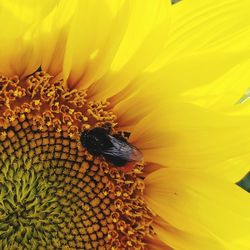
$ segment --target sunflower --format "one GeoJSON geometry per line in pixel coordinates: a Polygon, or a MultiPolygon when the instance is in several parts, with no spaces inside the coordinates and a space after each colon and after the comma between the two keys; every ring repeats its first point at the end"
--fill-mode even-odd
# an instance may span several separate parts
{"type": "Polygon", "coordinates": [[[249,129],[249,119],[243,106],[229,108],[231,95],[222,91],[227,86],[231,86],[229,81],[232,71],[235,79],[240,76],[249,55],[247,44],[249,1],[184,1],[171,6],[170,1],[101,1],[97,0],[81,1],[1,1],[0,94],[0,249],[175,249],[179,250],[222,249],[249,249],[249,216],[250,200],[248,194],[234,183],[248,172],[246,163],[250,139],[245,135],[249,129]],[[102,155],[94,156],[81,142],[81,135],[97,128],[104,128],[108,125],[109,129],[104,132],[129,146],[133,145],[142,152],[144,159],[132,162],[133,169],[114,165],[102,155]],[[241,70],[234,70],[238,64],[241,70]]]}

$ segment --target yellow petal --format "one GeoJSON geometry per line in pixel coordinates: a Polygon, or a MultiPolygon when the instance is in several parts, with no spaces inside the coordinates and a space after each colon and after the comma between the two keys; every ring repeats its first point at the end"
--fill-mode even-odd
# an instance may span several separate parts
{"type": "Polygon", "coordinates": [[[107,1],[93,1],[86,6],[79,6],[79,12],[76,16],[73,22],[69,39],[69,46],[66,53],[64,73],[69,77],[69,85],[72,87],[77,80],[79,87],[91,86],[89,90],[89,95],[98,98],[106,98],[120,90],[130,81],[143,71],[148,64],[158,55],[166,39],[167,33],[162,31],[167,29],[167,25],[169,21],[168,2],[160,1],[137,1],[139,2],[130,1],[120,2],[120,5],[116,4],[115,8],[111,9],[107,1]],[[95,11],[97,18],[90,15],[82,15],[83,10],[91,13],[92,7],[95,11]]]}
{"type": "Polygon", "coordinates": [[[58,2],[55,8],[41,21],[37,30],[32,31],[31,33],[34,37],[36,44],[36,50],[39,54],[39,61],[43,69],[50,73],[51,75],[55,76],[61,73],[63,69],[64,60],[69,26],[72,17],[77,7],[77,1],[75,0],[69,1],[63,0],[58,2]]]}
{"type": "Polygon", "coordinates": [[[149,237],[145,239],[145,241],[146,245],[149,250],[175,250],[163,242],[158,239],[157,236],[154,235],[151,239],[151,236],[149,239],[149,237]]]}
{"type": "Polygon", "coordinates": [[[161,240],[175,249],[182,250],[190,249],[195,250],[211,250],[209,249],[218,250],[225,250],[224,246],[213,237],[208,237],[202,236],[195,234],[188,233],[174,227],[169,224],[161,219],[157,218],[155,222],[154,223],[154,229],[157,235],[161,240]]]}
{"type": "MultiPolygon", "coordinates": [[[[206,52],[198,52],[191,55],[187,55],[170,61],[162,68],[157,70],[150,69],[151,73],[146,74],[144,77],[144,82],[149,84],[153,89],[158,88],[164,89],[167,98],[182,94],[189,90],[196,88],[201,87],[214,81],[221,77],[237,65],[246,61],[250,56],[250,50],[245,52],[245,51],[233,52],[214,51],[206,52]]],[[[210,98],[211,94],[205,96],[206,93],[204,91],[205,101],[210,98]]],[[[231,81],[242,83],[235,79],[231,81]]],[[[217,87],[218,83],[213,85],[217,87]]],[[[228,91],[223,94],[227,95],[228,91]]]]}
{"type": "MultiPolygon", "coordinates": [[[[171,225],[179,230],[192,234],[198,235],[198,237],[214,238],[218,243],[223,245],[227,249],[246,249],[247,243],[249,248],[249,228],[250,224],[249,215],[250,203],[249,194],[237,186],[226,181],[221,178],[206,174],[203,172],[169,168],[159,170],[149,175],[145,180],[146,186],[145,197],[151,208],[158,215],[171,225]]],[[[187,244],[185,249],[193,249],[187,233],[187,244]]]]}
{"type": "Polygon", "coordinates": [[[169,39],[166,42],[165,50],[161,54],[155,63],[155,67],[159,67],[176,58],[194,54],[198,52],[212,51],[240,51],[249,50],[249,32],[245,31],[249,28],[249,14],[250,2],[246,0],[239,1],[235,0],[224,0],[220,1],[212,0],[203,1],[195,0],[190,0],[188,1],[183,1],[173,6],[172,22],[169,39]],[[241,34],[247,32],[244,36],[243,40],[241,34]]]}
{"type": "Polygon", "coordinates": [[[189,102],[195,103],[197,105],[209,108],[215,110],[219,112],[226,112],[249,115],[249,102],[247,96],[247,92],[250,85],[250,75],[249,70],[250,64],[250,60],[247,60],[239,64],[238,64],[229,71],[217,79],[216,79],[209,84],[204,86],[198,87],[183,93],[183,99],[189,102]],[[243,98],[245,94],[247,98],[243,98]]]}
{"type": "MultiPolygon", "coordinates": [[[[97,1],[79,1],[70,29],[64,65],[64,74],[66,79],[68,76],[69,85],[72,86],[77,83],[82,82],[82,78],[89,77],[89,70],[93,74],[100,74],[101,69],[97,67],[95,71],[93,67],[95,64],[96,68],[102,59],[104,63],[103,67],[107,67],[112,59],[114,53],[117,49],[122,35],[126,26],[126,22],[128,14],[128,10],[129,6],[121,6],[121,3],[116,5],[112,10],[106,1],[97,1]]],[[[87,88],[87,83],[85,85],[87,88]]]]}
{"type": "Polygon", "coordinates": [[[33,29],[39,28],[39,23],[51,12],[56,5],[56,1],[32,1],[26,0],[24,1],[0,1],[0,6],[1,10],[0,15],[0,24],[1,28],[0,41],[0,52],[1,60],[0,65],[1,69],[1,73],[11,76],[12,75],[17,74],[21,76],[29,73],[37,69],[41,62],[38,61],[39,58],[36,49],[34,34],[29,32],[33,29]]]}
{"type": "Polygon", "coordinates": [[[226,178],[230,181],[235,183],[241,180],[250,170],[249,164],[250,160],[250,153],[245,153],[247,154],[240,154],[238,157],[230,158],[227,160],[223,162],[221,162],[214,166],[213,170],[212,168],[213,173],[219,175],[217,176],[222,176],[226,178]]]}

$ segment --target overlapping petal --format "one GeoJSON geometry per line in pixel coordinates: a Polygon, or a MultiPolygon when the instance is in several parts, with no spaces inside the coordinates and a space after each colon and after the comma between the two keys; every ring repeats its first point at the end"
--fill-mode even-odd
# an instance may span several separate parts
{"type": "Polygon", "coordinates": [[[235,65],[232,69],[228,71],[224,74],[208,84],[204,86],[198,87],[183,93],[183,98],[189,102],[195,103],[197,105],[207,108],[212,109],[218,112],[221,112],[242,115],[240,116],[248,115],[249,105],[247,98],[240,100],[246,94],[248,89],[250,86],[250,75],[249,71],[250,63],[249,59],[235,65]]]}
{"type": "Polygon", "coordinates": [[[1,42],[0,54],[1,58],[1,73],[10,76],[12,76],[16,74],[22,77],[34,72],[38,67],[42,65],[44,69],[48,70],[54,75],[62,70],[62,66],[65,47],[65,42],[66,32],[65,34],[66,25],[70,18],[75,7],[74,1],[69,2],[67,1],[31,1],[28,0],[24,1],[0,1],[1,12],[0,10],[1,28],[2,31],[0,36],[1,42]]]}
{"type": "Polygon", "coordinates": [[[172,226],[178,228],[179,232],[176,233],[175,237],[171,236],[172,232],[165,231],[166,236],[162,233],[162,238],[169,238],[169,242],[171,242],[176,249],[206,249],[206,238],[214,243],[215,249],[247,249],[249,236],[249,210],[250,202],[248,193],[242,191],[239,187],[231,185],[230,183],[217,176],[209,175],[199,171],[193,171],[182,169],[167,168],[159,170],[149,175],[146,179],[146,189],[145,196],[152,209],[172,226]],[[192,234],[197,235],[196,244],[192,234]],[[182,233],[184,238],[179,237],[182,233]],[[241,244],[239,246],[239,239],[241,244]]]}
{"type": "Polygon", "coordinates": [[[222,52],[245,51],[249,52],[249,16],[248,12],[250,5],[249,1],[245,0],[240,1],[234,0],[224,1],[209,0],[207,1],[192,0],[188,1],[182,1],[174,6],[172,15],[171,26],[168,40],[166,41],[165,50],[160,54],[158,59],[155,63],[155,67],[159,67],[176,59],[184,57],[188,55],[194,55],[200,52],[218,51],[222,52]]]}
{"type": "MultiPolygon", "coordinates": [[[[85,9],[84,6],[79,5],[79,13],[75,18],[72,31],[69,37],[69,47],[68,52],[65,58],[65,72],[69,77],[69,86],[72,87],[77,80],[77,88],[84,88],[89,87],[89,95],[95,98],[105,98],[116,93],[126,86],[145,70],[146,67],[151,64],[152,60],[158,56],[167,38],[169,21],[168,9],[170,4],[168,2],[158,1],[154,2],[150,1],[139,1],[136,3],[129,1],[121,2],[121,5],[116,5],[111,14],[103,11],[103,9],[112,12],[109,9],[110,2],[103,2],[101,7],[98,0],[95,5],[92,1],[91,7],[97,11],[98,20],[93,23],[97,27],[89,26],[93,19],[92,15],[86,17],[81,15],[81,11],[85,9]],[[83,57],[78,57],[80,53],[83,57]],[[144,9],[143,13],[140,9],[144,9]]],[[[86,9],[91,13],[93,11],[86,9]]]]}

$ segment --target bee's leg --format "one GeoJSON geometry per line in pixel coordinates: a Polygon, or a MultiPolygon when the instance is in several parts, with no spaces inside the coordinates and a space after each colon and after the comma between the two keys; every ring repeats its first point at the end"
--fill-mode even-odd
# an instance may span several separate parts
{"type": "Polygon", "coordinates": [[[116,139],[121,140],[126,142],[127,141],[125,137],[123,136],[122,132],[118,131],[120,132],[117,132],[117,133],[113,135],[116,139]]]}
{"type": "Polygon", "coordinates": [[[112,129],[112,124],[108,122],[107,122],[105,124],[104,122],[103,128],[108,132],[106,133],[111,133],[112,129]]]}
{"type": "Polygon", "coordinates": [[[131,133],[127,131],[123,131],[123,135],[126,139],[130,139],[129,138],[131,134],[131,133]]]}
{"type": "Polygon", "coordinates": [[[118,133],[114,135],[117,139],[120,139],[125,141],[128,140],[131,134],[130,132],[126,131],[118,131],[120,132],[116,132],[118,133]]]}

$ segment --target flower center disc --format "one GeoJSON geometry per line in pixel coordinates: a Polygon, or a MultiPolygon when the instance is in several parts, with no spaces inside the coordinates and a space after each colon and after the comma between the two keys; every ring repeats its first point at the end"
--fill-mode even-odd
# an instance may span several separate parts
{"type": "Polygon", "coordinates": [[[143,165],[137,164],[131,173],[124,173],[115,167],[111,166],[101,158],[94,158],[79,144],[79,133],[85,129],[97,126],[102,126],[106,121],[114,125],[115,116],[108,108],[108,103],[89,101],[87,97],[87,90],[78,91],[74,90],[70,91],[65,88],[62,80],[58,81],[43,71],[39,71],[21,81],[18,77],[9,79],[5,76],[0,77],[0,209],[0,249],[144,249],[146,237],[153,234],[151,224],[153,215],[147,207],[142,196],[144,187],[141,172],[143,165]]]}

